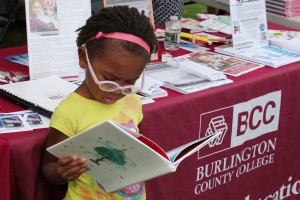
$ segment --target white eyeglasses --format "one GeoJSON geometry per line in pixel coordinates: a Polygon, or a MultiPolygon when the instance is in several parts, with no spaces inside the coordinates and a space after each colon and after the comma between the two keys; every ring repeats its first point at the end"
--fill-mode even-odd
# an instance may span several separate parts
{"type": "Polygon", "coordinates": [[[121,86],[117,83],[112,81],[99,81],[95,74],[95,73],[90,63],[89,58],[87,51],[87,50],[85,47],[87,61],[88,63],[88,67],[94,81],[99,87],[102,90],[106,92],[113,92],[117,90],[121,90],[121,92],[125,95],[135,94],[136,93],[142,90],[144,83],[144,71],[141,76],[142,80],[141,87],[134,85],[121,86]]]}

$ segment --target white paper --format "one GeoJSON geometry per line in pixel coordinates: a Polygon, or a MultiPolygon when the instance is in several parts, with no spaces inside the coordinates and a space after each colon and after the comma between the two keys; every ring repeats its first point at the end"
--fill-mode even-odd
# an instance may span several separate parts
{"type": "Polygon", "coordinates": [[[30,78],[31,80],[40,78],[51,75],[55,75],[68,80],[78,80],[80,68],[78,64],[77,48],[76,44],[77,32],[75,32],[78,28],[84,25],[86,20],[91,14],[91,6],[90,1],[82,0],[76,0],[76,4],[73,0],[56,0],[56,3],[53,8],[48,9],[40,4],[35,3],[35,10],[40,10],[38,15],[34,15],[34,12],[30,7],[32,0],[25,0],[27,27],[27,36],[30,78]],[[54,28],[49,28],[51,23],[54,28]]]}
{"type": "Polygon", "coordinates": [[[257,48],[268,45],[267,30],[267,22],[266,11],[265,0],[230,0],[230,9],[233,44],[233,47],[236,52],[241,52],[252,49],[257,48]]]}

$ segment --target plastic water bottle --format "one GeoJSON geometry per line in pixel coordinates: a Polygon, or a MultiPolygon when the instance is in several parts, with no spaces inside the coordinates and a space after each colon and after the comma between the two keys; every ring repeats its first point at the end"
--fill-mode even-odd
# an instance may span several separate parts
{"type": "Polygon", "coordinates": [[[178,50],[180,46],[180,36],[181,28],[180,21],[178,21],[178,17],[176,16],[171,16],[169,22],[166,22],[165,27],[165,37],[164,46],[166,50],[178,50]]]}

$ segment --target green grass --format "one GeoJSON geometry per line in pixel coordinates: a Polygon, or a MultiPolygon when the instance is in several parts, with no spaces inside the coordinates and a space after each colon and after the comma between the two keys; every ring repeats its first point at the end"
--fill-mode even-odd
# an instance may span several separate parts
{"type": "MultiPolygon", "coordinates": [[[[185,18],[189,18],[196,19],[197,17],[196,13],[204,13],[206,10],[206,5],[204,5],[197,3],[192,3],[194,4],[185,5],[183,9],[183,12],[182,17],[185,18]]],[[[191,2],[191,0],[183,0],[184,3],[189,2],[191,2]]]]}
{"type": "MultiPolygon", "coordinates": [[[[6,32],[0,44],[0,48],[4,48],[18,46],[27,44],[26,29],[26,25],[25,21],[24,21],[17,19],[15,21],[11,23],[6,32]]],[[[194,4],[185,5],[183,9],[183,13],[182,17],[187,18],[193,18],[193,19],[197,18],[196,14],[198,13],[202,13],[206,11],[206,6],[198,3],[194,3],[194,4]]],[[[191,0],[183,0],[184,3],[189,2],[191,2],[191,0]]]]}

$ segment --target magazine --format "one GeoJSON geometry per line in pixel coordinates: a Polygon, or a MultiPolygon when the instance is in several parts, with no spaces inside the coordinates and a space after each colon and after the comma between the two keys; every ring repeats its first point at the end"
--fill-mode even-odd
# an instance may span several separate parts
{"type": "Polygon", "coordinates": [[[255,70],[265,66],[264,65],[237,58],[220,54],[215,53],[206,51],[201,51],[194,53],[185,55],[188,59],[205,66],[208,67],[212,68],[218,71],[220,71],[228,75],[236,77],[254,70],[255,70]]]}
{"type": "Polygon", "coordinates": [[[201,138],[178,147],[166,152],[155,143],[146,137],[121,125],[111,120],[107,120],[90,128],[47,149],[49,152],[58,157],[62,157],[71,155],[75,155],[84,157],[88,160],[89,168],[86,173],[96,179],[99,184],[103,187],[106,192],[112,192],[130,185],[170,173],[175,172],[177,167],[183,160],[214,140],[221,136],[221,132],[214,133],[206,136],[205,138],[201,138]]]}

